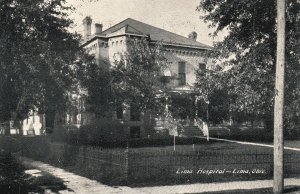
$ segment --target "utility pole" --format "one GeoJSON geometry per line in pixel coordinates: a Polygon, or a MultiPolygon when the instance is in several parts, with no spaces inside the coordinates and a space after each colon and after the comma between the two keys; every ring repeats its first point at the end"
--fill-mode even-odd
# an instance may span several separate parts
{"type": "Polygon", "coordinates": [[[285,63],[285,9],[286,4],[285,0],[277,0],[277,47],[276,70],[275,93],[274,118],[274,175],[273,188],[274,194],[282,194],[284,189],[283,166],[283,151],[284,147],[283,134],[283,121],[284,99],[284,85],[285,63]]]}

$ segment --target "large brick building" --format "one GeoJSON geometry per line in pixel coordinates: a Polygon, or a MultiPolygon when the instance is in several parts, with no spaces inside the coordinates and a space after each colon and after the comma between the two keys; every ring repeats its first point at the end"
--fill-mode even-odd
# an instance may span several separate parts
{"type": "MultiPolygon", "coordinates": [[[[94,54],[98,64],[113,64],[116,55],[126,51],[127,47],[126,43],[128,39],[133,38],[146,37],[149,41],[150,44],[158,42],[162,44],[166,53],[165,54],[169,66],[164,75],[173,77],[171,85],[172,91],[181,94],[186,93],[184,94],[193,93],[193,86],[196,80],[196,70],[199,68],[204,71],[208,68],[212,67],[212,62],[205,55],[207,51],[213,48],[209,46],[196,41],[197,35],[194,31],[187,37],[182,36],[172,32],[146,24],[142,22],[129,18],[105,30],[102,30],[103,26],[97,23],[95,25],[95,33],[91,33],[92,25],[92,20],[89,16],[83,20],[84,34],[82,42],[82,47],[88,50],[92,54],[94,54]]],[[[145,124],[147,119],[145,115],[138,121],[133,121],[130,117],[130,109],[128,110],[124,110],[124,116],[117,116],[121,118],[132,126],[132,130],[137,131],[138,135],[136,136],[143,136],[147,135],[147,132],[145,124]]],[[[195,100],[195,95],[190,98],[195,100]]],[[[189,119],[185,117],[184,119],[189,119]]]]}
{"type": "Polygon", "coordinates": [[[95,56],[98,61],[102,60],[106,60],[112,64],[116,54],[126,51],[126,40],[133,37],[145,37],[149,38],[151,43],[161,42],[167,51],[166,56],[170,65],[170,71],[172,75],[183,77],[177,81],[174,86],[178,89],[182,88],[184,86],[193,86],[195,79],[195,70],[199,68],[208,68],[212,65],[205,56],[206,51],[213,48],[209,46],[196,41],[197,35],[194,31],[188,38],[150,25],[149,25],[133,19],[129,18],[103,31],[102,30],[102,24],[95,23],[95,33],[91,35],[91,28],[92,22],[91,18],[87,17],[83,20],[84,30],[84,38],[82,46],[90,51],[90,53],[95,54],[95,56]]]}

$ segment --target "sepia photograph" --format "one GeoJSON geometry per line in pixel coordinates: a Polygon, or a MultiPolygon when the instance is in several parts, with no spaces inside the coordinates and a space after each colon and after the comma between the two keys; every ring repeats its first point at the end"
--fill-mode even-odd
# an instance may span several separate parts
{"type": "Polygon", "coordinates": [[[300,0],[0,0],[0,194],[264,194],[300,194],[300,0]]]}

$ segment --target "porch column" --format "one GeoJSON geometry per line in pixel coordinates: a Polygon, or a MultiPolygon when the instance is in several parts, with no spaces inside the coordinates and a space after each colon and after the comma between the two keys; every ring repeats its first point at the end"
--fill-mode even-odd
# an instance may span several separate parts
{"type": "Polygon", "coordinates": [[[169,111],[168,106],[168,97],[166,95],[165,100],[166,100],[165,109],[166,114],[167,116],[169,111]]]}
{"type": "Polygon", "coordinates": [[[198,98],[200,97],[196,96],[195,97],[195,105],[194,103],[195,111],[195,119],[199,118],[198,117],[198,98]]]}
{"type": "Polygon", "coordinates": [[[194,108],[195,109],[194,118],[194,125],[196,125],[196,123],[198,116],[198,105],[197,107],[198,102],[198,98],[195,94],[194,108]]]}
{"type": "Polygon", "coordinates": [[[209,104],[210,104],[209,100],[206,101],[207,105],[207,113],[206,111],[207,117],[207,123],[209,126],[209,104]]]}

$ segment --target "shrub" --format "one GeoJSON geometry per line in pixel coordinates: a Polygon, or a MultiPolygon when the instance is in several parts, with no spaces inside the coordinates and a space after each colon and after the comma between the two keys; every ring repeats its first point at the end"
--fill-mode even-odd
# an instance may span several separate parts
{"type": "Polygon", "coordinates": [[[22,149],[22,153],[24,156],[39,160],[47,160],[47,159],[50,155],[50,151],[51,153],[49,142],[47,136],[35,136],[31,137],[25,137],[21,139],[22,145],[21,143],[22,149]]]}
{"type": "Polygon", "coordinates": [[[128,127],[122,123],[118,120],[114,120],[107,118],[102,118],[90,124],[89,124],[81,126],[79,132],[79,142],[83,144],[94,145],[110,145],[112,146],[118,143],[122,142],[126,142],[128,137],[128,127]]]}
{"type": "Polygon", "coordinates": [[[66,126],[60,125],[56,125],[51,134],[47,134],[48,137],[50,137],[50,140],[56,142],[66,142],[68,138],[68,131],[66,126]]]}

